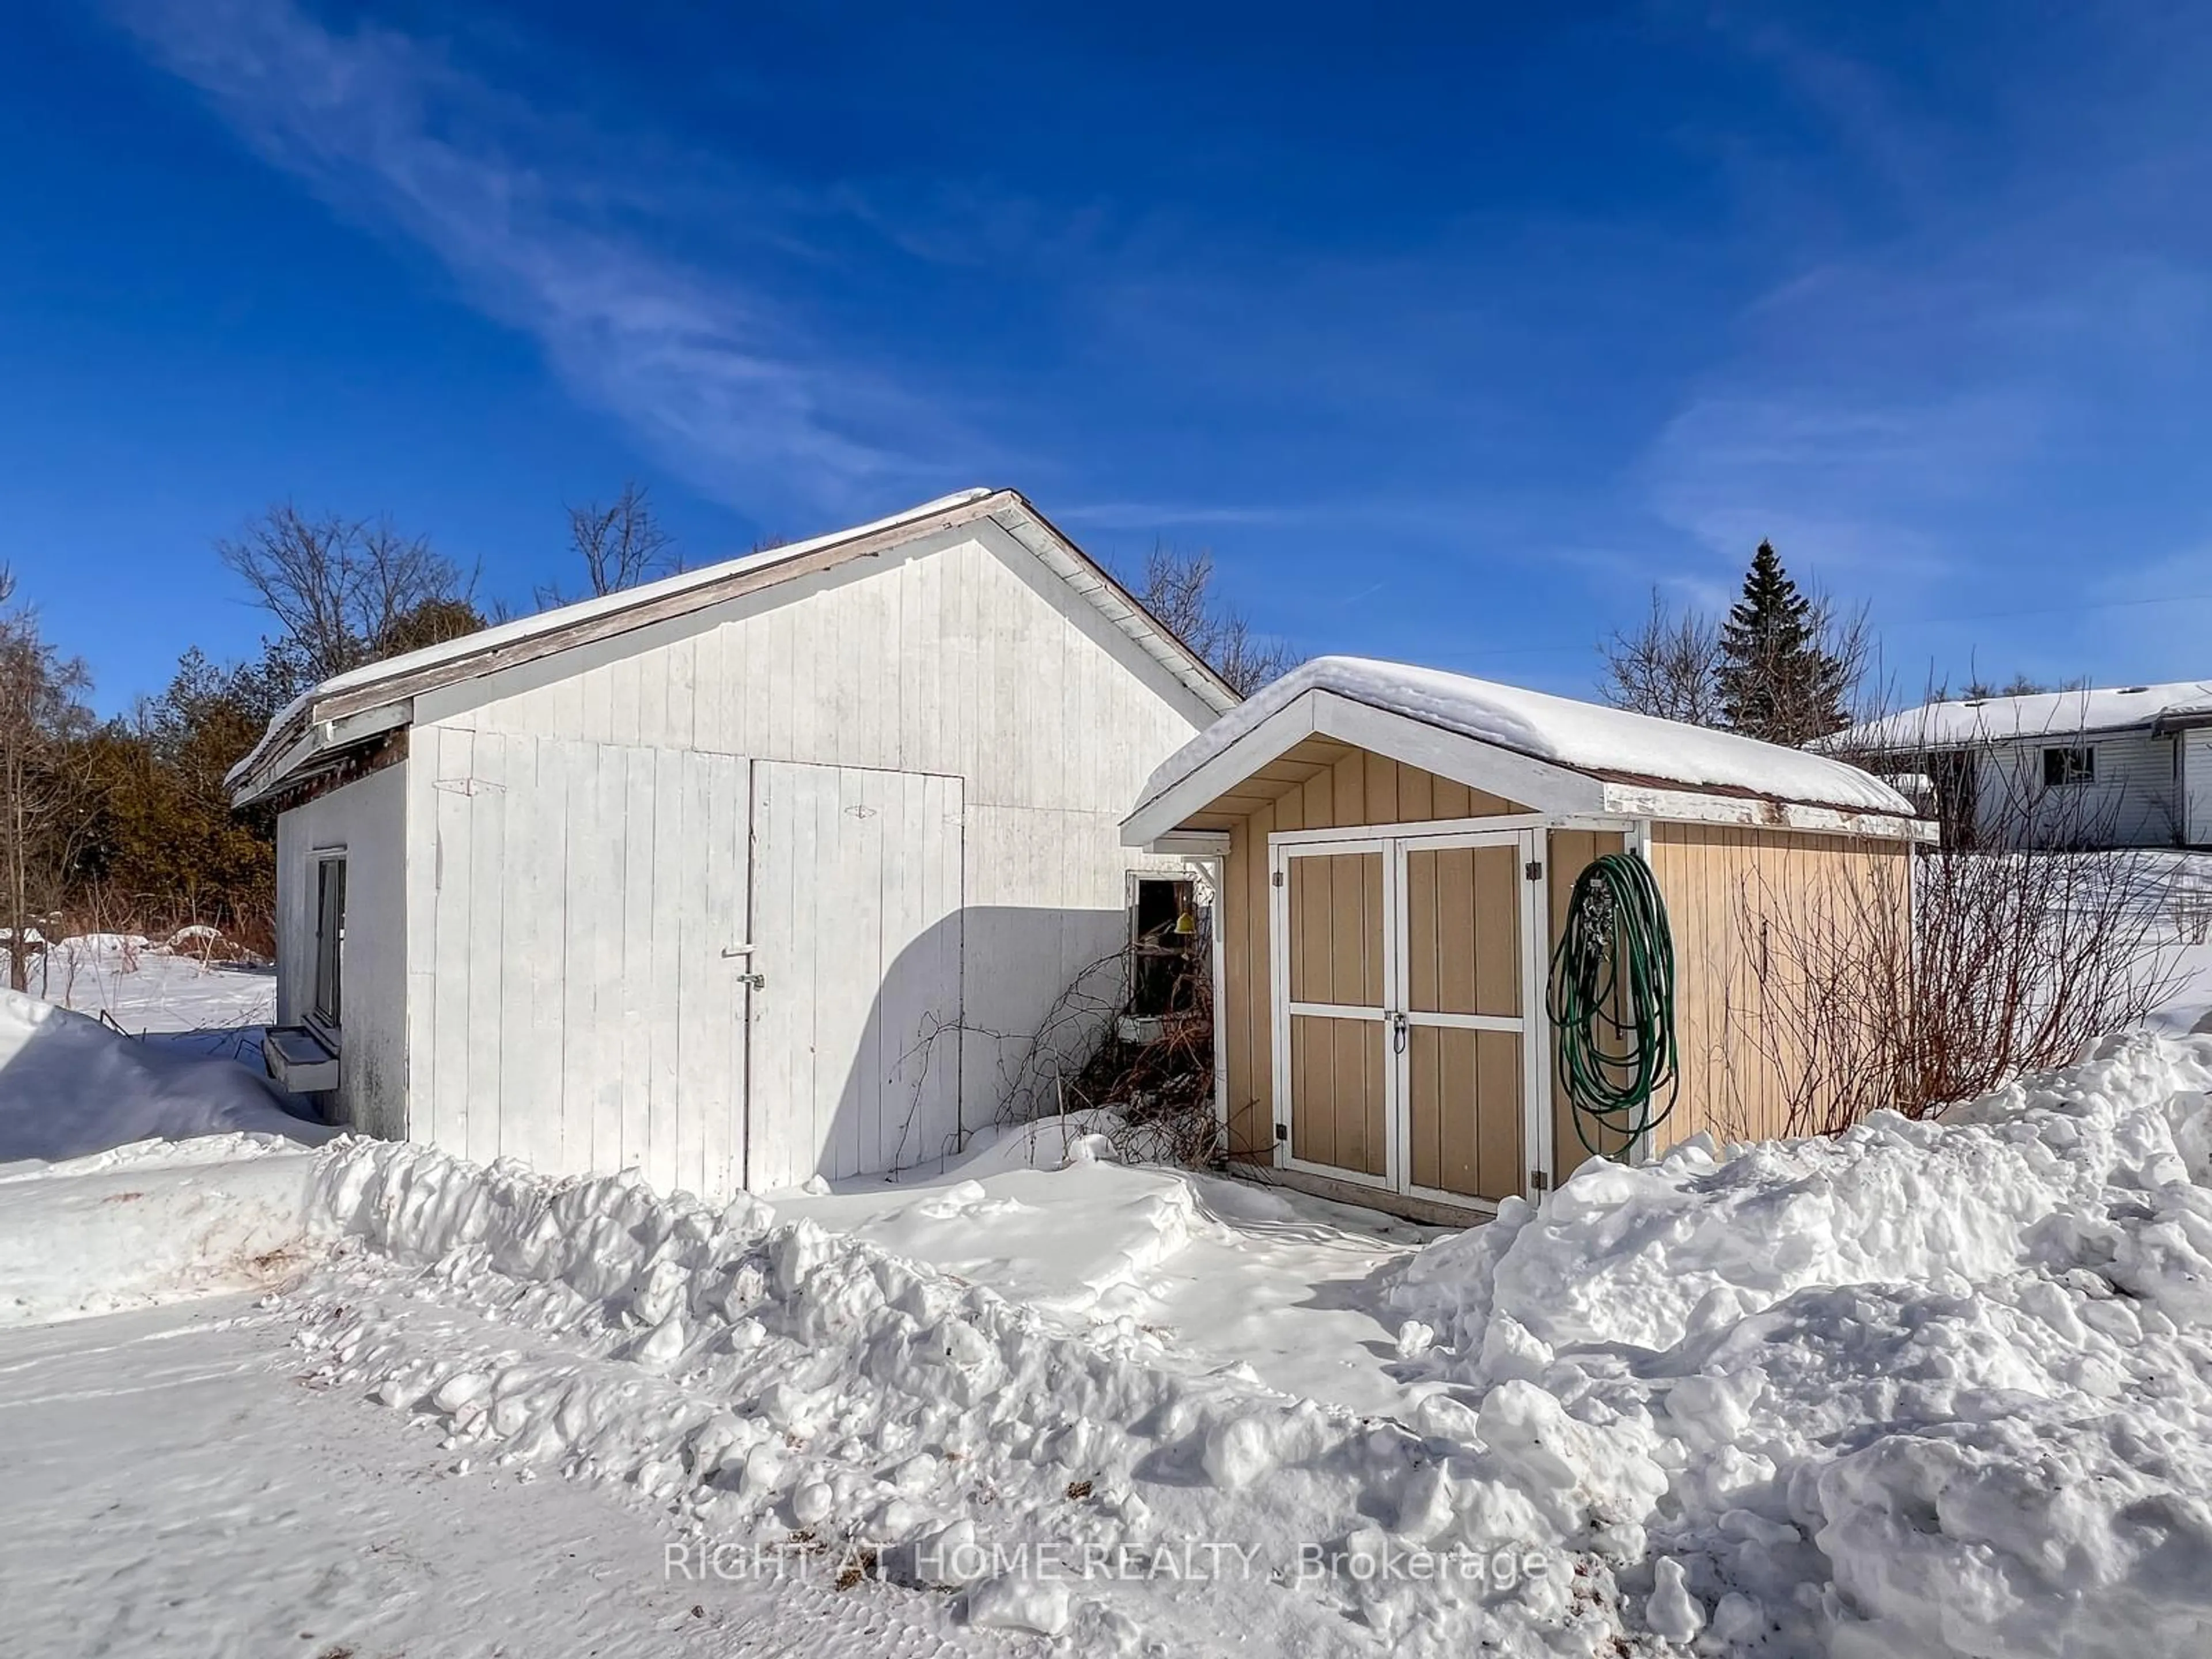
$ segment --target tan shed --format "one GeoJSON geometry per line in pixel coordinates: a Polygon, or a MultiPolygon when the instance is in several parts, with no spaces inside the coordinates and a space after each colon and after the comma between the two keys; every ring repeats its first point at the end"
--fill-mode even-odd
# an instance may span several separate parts
{"type": "Polygon", "coordinates": [[[1911,848],[1935,834],[1901,795],[1869,774],[1825,757],[1452,674],[1356,659],[1320,658],[1230,713],[1160,767],[1122,829],[1125,842],[1200,864],[1216,889],[1217,1100],[1233,1159],[1271,1167],[1286,1182],[1408,1212],[1455,1219],[1555,1184],[1588,1155],[1564,1091],[1556,1090],[1545,995],[1548,964],[1577,876],[1604,852],[1631,851],[1647,860],[1665,906],[1675,951],[1680,1096],[1638,1157],[1705,1130],[1726,1141],[1786,1132],[1781,1063],[1746,1025],[1759,974],[1759,905],[1802,906],[1847,888],[1862,918],[1869,892],[1909,921],[1911,848]]]}

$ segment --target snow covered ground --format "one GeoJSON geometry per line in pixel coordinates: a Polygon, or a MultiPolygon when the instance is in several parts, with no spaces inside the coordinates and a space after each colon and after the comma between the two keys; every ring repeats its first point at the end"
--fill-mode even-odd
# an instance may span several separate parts
{"type": "Polygon", "coordinates": [[[313,1385],[287,1357],[290,1316],[229,1297],[80,1323],[0,1333],[0,1425],[9,1474],[0,1500],[0,1604],[8,1609],[5,1650],[27,1656],[233,1654],[341,1659],[341,1656],[775,1654],[803,1639],[825,1656],[997,1651],[934,1604],[888,1610],[881,1600],[796,1579],[718,1582],[710,1591],[662,1572],[664,1549],[678,1534],[665,1513],[558,1480],[524,1483],[520,1472],[455,1474],[456,1461],[405,1418],[313,1385]]]}
{"type": "Polygon", "coordinates": [[[272,969],[224,958],[204,959],[198,952],[204,942],[184,937],[174,945],[133,934],[100,933],[61,939],[32,967],[30,993],[42,1000],[93,1016],[105,1013],[124,1030],[135,1035],[204,1032],[217,1036],[268,1024],[275,1017],[275,979],[272,969]]]}
{"type": "MultiPolygon", "coordinates": [[[[0,1587],[44,1620],[36,1650],[481,1652],[496,1638],[631,1650],[968,1651],[1368,1653],[2197,1654],[2212,1626],[2212,1040],[2136,1036],[1931,1125],[1878,1120],[1838,1140],[1680,1152],[1647,1170],[1593,1167],[1536,1209],[1427,1244],[1377,1237],[1243,1329],[1231,1280],[1252,1241],[1339,1249],[1290,1203],[1241,1215],[1091,1158],[1046,1171],[1005,1148],[830,1231],[849,1191],[708,1210],[621,1178],[556,1183],[410,1146],[339,1140],[317,1152],[214,1140],[14,1171],[0,1186],[0,1238],[45,1226],[40,1190],[82,1188],[86,1225],[210,1179],[289,1237],[204,1247],[204,1274],[156,1295],[280,1279],[261,1304],[188,1304],[0,1332],[0,1413],[20,1478],[0,1500],[0,1587]]],[[[117,1257],[68,1251],[104,1283],[117,1257]]]]}
{"type": "Polygon", "coordinates": [[[1928,1125],[1880,1118],[1836,1140],[1683,1150],[1638,1171],[1601,1165],[1479,1231],[1441,1235],[1282,1192],[1109,1162],[1082,1123],[1002,1139],[927,1183],[860,1182],[711,1209],[623,1177],[556,1182],[410,1146],[316,1139],[242,1067],[163,1052],[13,998],[0,1014],[0,1595],[26,1652],[629,1652],[1342,1654],[2194,1655],[2212,1650],[2212,1039],[2137,1033],[1928,1125]]]}
{"type": "Polygon", "coordinates": [[[1049,1119],[993,1143],[928,1183],[893,1185],[865,1178],[841,1183],[834,1192],[771,1194],[779,1217],[805,1218],[975,1283],[1040,1310],[1060,1331],[1100,1330],[1146,1348],[1161,1363],[1204,1370],[1237,1366],[1272,1388],[1364,1412],[1387,1413],[1398,1402],[1397,1357],[1382,1295],[1387,1272],[1443,1231],[1289,1190],[1185,1171],[1121,1165],[1099,1155],[1100,1144],[1049,1119]]]}

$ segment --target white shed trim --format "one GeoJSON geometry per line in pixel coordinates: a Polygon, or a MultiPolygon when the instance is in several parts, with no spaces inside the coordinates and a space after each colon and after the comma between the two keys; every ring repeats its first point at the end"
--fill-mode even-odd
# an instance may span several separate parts
{"type": "Polygon", "coordinates": [[[1933,844],[1938,838],[1938,827],[1933,821],[1888,814],[1854,812],[1840,809],[1743,796],[1719,795],[1607,782],[1605,788],[1606,811],[1640,821],[1694,822],[1841,835],[1933,844]]]}
{"type": "Polygon", "coordinates": [[[1124,844],[1164,853],[1184,850],[1188,837],[1202,833],[1181,828],[1185,820],[1312,734],[1325,735],[1528,807],[1532,823],[1666,821],[1713,823],[1915,842],[1933,841],[1936,828],[1923,819],[1781,801],[1766,797],[1658,787],[1610,779],[1536,758],[1316,688],[1297,698],[1138,807],[1121,825],[1124,844]]]}

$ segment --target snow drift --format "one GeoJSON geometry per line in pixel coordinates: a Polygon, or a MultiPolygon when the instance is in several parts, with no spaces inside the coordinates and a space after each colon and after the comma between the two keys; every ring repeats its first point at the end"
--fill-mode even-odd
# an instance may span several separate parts
{"type": "Polygon", "coordinates": [[[1510,1203],[1494,1225],[1441,1242],[1407,1265],[1390,1294],[1398,1308],[1439,1332],[1431,1375],[1457,1389],[1539,1388],[1575,1419],[1646,1422],[1661,1438],[1670,1484],[1650,1524],[1655,1550],[1682,1565],[1687,1592],[1726,1644],[1745,1650],[1901,1655],[2196,1655],[2212,1644],[2212,1042],[2112,1038],[2081,1066],[2024,1081],[1932,1123],[1878,1116],[1838,1139],[1758,1144],[1722,1158],[1694,1144],[1644,1170],[1588,1167],[1538,1210],[1510,1203]]]}
{"type": "Polygon", "coordinates": [[[0,992],[0,1161],[72,1158],[140,1141],[251,1131],[310,1145],[329,1138],[331,1132],[286,1112],[272,1084],[238,1063],[168,1052],[158,1046],[122,1038],[94,1019],[18,993],[0,992]]]}

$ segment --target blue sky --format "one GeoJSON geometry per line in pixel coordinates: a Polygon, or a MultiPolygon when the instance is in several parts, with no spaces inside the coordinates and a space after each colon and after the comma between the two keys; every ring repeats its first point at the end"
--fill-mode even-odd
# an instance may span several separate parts
{"type": "Polygon", "coordinates": [[[562,578],[561,505],[646,482],[693,562],[848,523],[976,482],[1018,486],[1096,554],[1127,562],[1161,538],[1212,549],[1242,607],[1300,648],[1391,655],[1573,692],[1592,685],[1597,639],[1662,592],[1718,603],[1764,534],[1795,568],[1871,607],[1897,671],[2212,678],[2212,497],[2203,441],[2212,400],[2212,13],[2185,5],[1465,7],[1389,17],[1337,8],[702,6],[312,6],[285,0],[126,0],[88,9],[33,3],[0,22],[0,553],[112,708],[161,684],[186,645],[238,654],[260,630],[210,548],[274,499],[419,528],[511,602],[562,578]]]}

